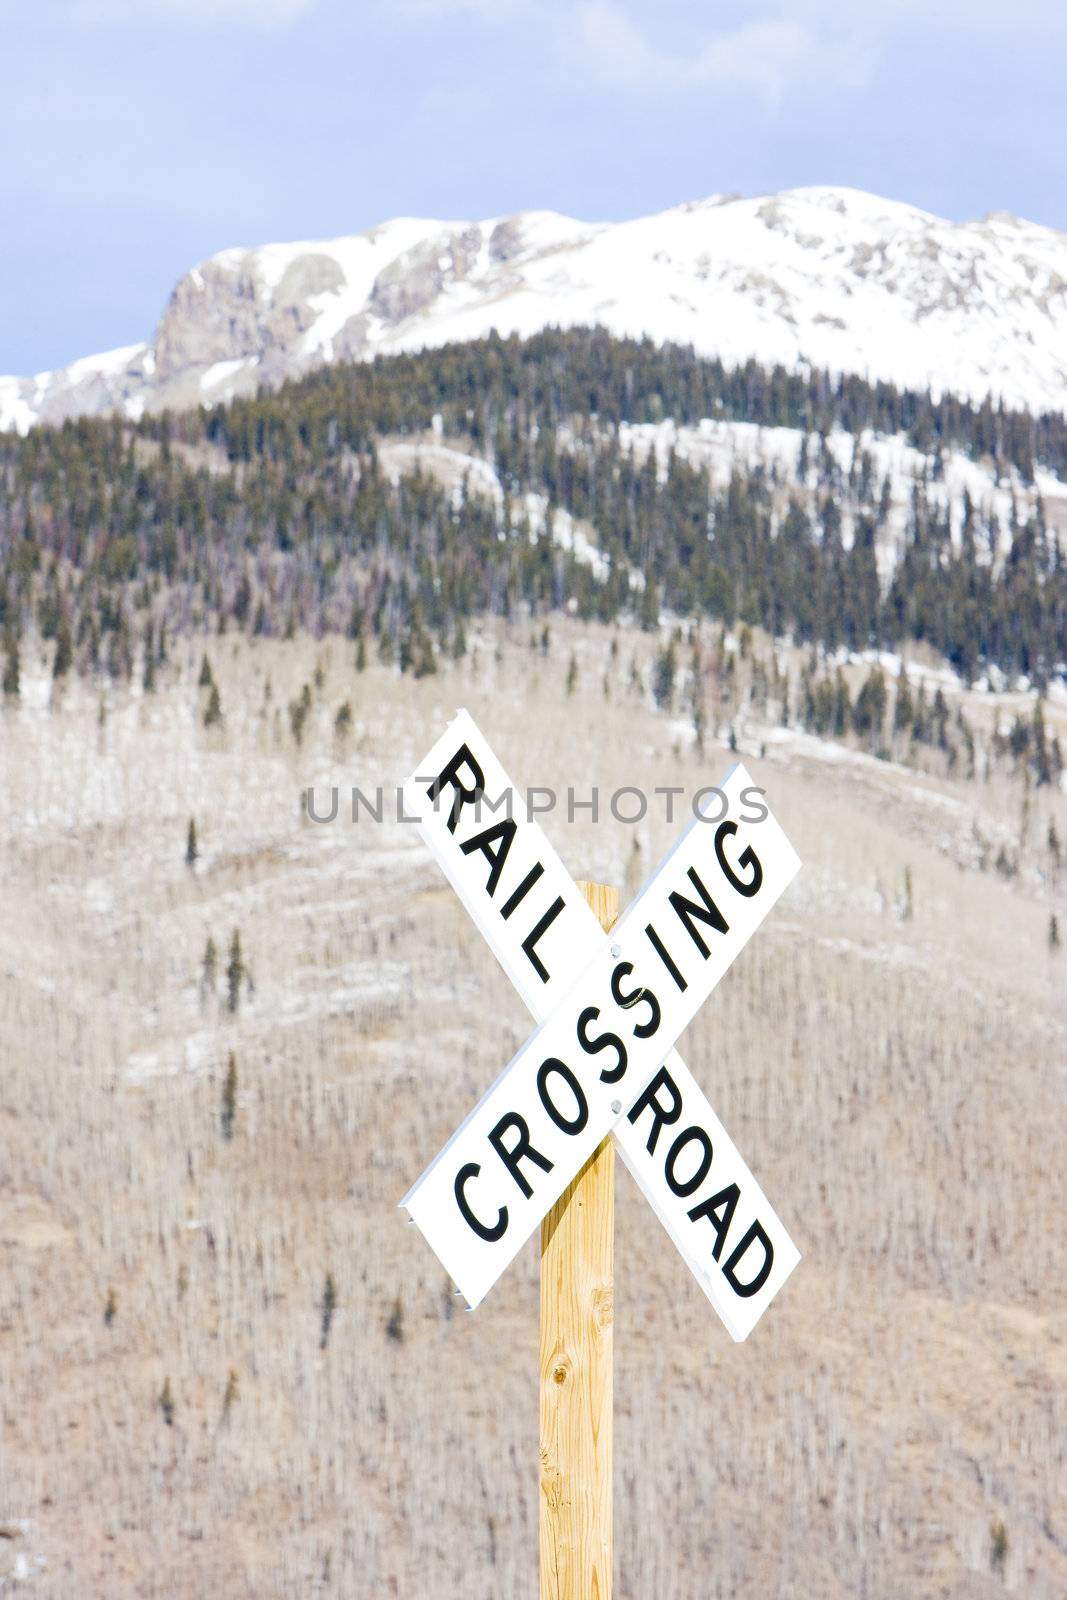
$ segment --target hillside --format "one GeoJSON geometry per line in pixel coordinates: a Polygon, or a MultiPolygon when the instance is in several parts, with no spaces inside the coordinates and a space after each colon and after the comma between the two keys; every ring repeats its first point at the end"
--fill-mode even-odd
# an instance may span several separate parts
{"type": "Polygon", "coordinates": [[[1067,402],[1067,236],[1003,213],[961,224],[858,191],[823,187],[748,198],[721,195],[620,224],[586,223],[546,211],[472,222],[399,218],[351,238],[222,250],[180,279],[151,339],[31,377],[0,377],[0,430],[113,411],[127,417],[227,400],[320,366],[500,335],[596,325],[619,337],[678,343],[732,366],[754,361],[798,371],[818,369],[981,401],[986,397],[1035,412],[1062,412],[1067,402]]]}
{"type": "Polygon", "coordinates": [[[518,780],[560,793],[546,826],[572,872],[634,890],[679,830],[655,804],[637,828],[567,805],[633,785],[694,793],[742,751],[802,858],[804,871],[683,1039],[683,1051],[805,1258],[749,1344],[732,1345],[622,1173],[618,1205],[616,1518],[619,1599],[976,1599],[1001,1590],[1060,1600],[1067,1584],[1066,1231],[1059,1225],[1067,952],[1067,421],[780,365],[731,367],[683,349],[577,329],[329,366],[225,406],[46,425],[0,438],[0,1013],[6,1065],[0,1095],[0,1586],[48,1600],[482,1595],[507,1600],[533,1593],[537,1495],[536,1252],[528,1249],[476,1314],[467,1317],[397,1202],[527,1031],[525,1013],[409,826],[350,822],[352,785],[392,793],[459,704],[470,708],[518,780]]]}
{"type": "MultiPolygon", "coordinates": [[[[623,1170],[618,1180],[616,1524],[619,1600],[889,1599],[1010,1593],[1059,1600],[1067,1587],[1066,1234],[1060,1223],[1066,951],[1049,947],[1050,914],[1067,927],[1064,796],[1004,764],[983,778],[948,772],[935,745],[926,772],[787,726],[764,697],[773,643],[705,627],[685,638],[677,680],[666,690],[659,666],[672,634],[555,618],[471,623],[466,656],[418,679],[341,638],[212,636],[174,640],[149,689],[105,676],[53,679],[51,645],[24,638],[22,695],[0,707],[0,1022],[6,1059],[0,1101],[0,1587],[41,1600],[200,1600],[325,1595],[517,1599],[535,1592],[537,1463],[536,1250],[528,1248],[478,1311],[467,1316],[397,1201],[528,1030],[526,1013],[410,827],[348,822],[348,793],[403,779],[456,705],[468,705],[520,782],[556,786],[564,799],[543,822],[572,871],[632,889],[677,833],[656,805],[640,828],[566,817],[566,790],[716,782],[731,731],[804,859],[803,873],[682,1041],[685,1055],[805,1256],[748,1344],[733,1346],[623,1170]],[[331,783],[342,791],[339,821],[316,827],[300,809],[308,784],[325,811],[331,783]],[[212,688],[200,682],[206,653],[222,716],[205,727],[212,688]],[[690,709],[707,705],[702,747],[690,709]]],[[[951,699],[984,743],[1024,705],[1021,696],[954,690],[951,699]]],[[[1062,706],[1048,703],[1049,737],[1067,734],[1062,706]]],[[[867,677],[858,664],[843,670],[853,700],[867,677]]]]}
{"type": "Polygon", "coordinates": [[[34,623],[57,647],[57,671],[152,672],[172,636],[210,625],[275,637],[297,628],[344,632],[409,667],[457,650],[472,617],[564,609],[604,621],[633,618],[652,630],[663,613],[755,625],[813,647],[812,671],[836,652],[895,651],[919,641],[945,657],[964,681],[1019,679],[1042,690],[1067,676],[1067,421],[849,380],[703,361],[687,351],[578,330],[520,341],[496,339],[321,371],[250,400],[132,423],[92,420],[0,438],[0,621],[9,674],[22,630],[34,623]]]}

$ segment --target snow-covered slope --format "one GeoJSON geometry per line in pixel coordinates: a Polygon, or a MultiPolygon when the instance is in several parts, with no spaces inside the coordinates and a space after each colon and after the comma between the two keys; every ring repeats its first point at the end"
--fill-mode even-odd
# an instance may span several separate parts
{"type": "Polygon", "coordinates": [[[359,359],[498,332],[528,334],[548,326],[601,325],[619,334],[679,341],[726,359],[813,365],[979,397],[991,392],[1013,404],[1061,411],[1067,404],[1067,235],[1001,214],[962,225],[849,189],[805,188],[753,199],[717,197],[620,224],[586,224],[546,211],[475,223],[398,219],[349,239],[226,250],[189,272],[178,284],[152,340],[28,379],[0,378],[0,427],[26,428],[36,421],[118,409],[133,417],[145,410],[228,398],[332,360],[359,359]]]}

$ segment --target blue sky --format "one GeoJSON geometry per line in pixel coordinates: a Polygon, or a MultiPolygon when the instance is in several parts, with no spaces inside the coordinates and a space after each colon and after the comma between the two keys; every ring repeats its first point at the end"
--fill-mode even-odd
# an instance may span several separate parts
{"type": "Polygon", "coordinates": [[[656,0],[196,0],[0,0],[0,97],[5,133],[0,153],[0,373],[31,372],[148,336],[178,275],[198,259],[224,246],[355,232],[391,215],[482,216],[547,206],[590,219],[634,216],[717,191],[755,193],[808,183],[850,183],[960,219],[1003,208],[1066,229],[1067,9],[1060,0],[897,0],[864,8],[838,0],[656,0]]]}

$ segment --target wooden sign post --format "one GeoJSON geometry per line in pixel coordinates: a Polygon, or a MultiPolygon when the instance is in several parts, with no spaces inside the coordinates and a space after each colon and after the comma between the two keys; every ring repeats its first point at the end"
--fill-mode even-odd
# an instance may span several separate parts
{"type": "Polygon", "coordinates": [[[539,1549],[541,1600],[610,1600],[612,1589],[612,1422],[614,1147],[734,1339],[745,1339],[800,1260],[799,1253],[677,1050],[676,1040],[794,877],[800,862],[743,765],[694,797],[692,821],[621,918],[616,889],[593,883],[576,884],[471,717],[460,712],[404,787],[402,802],[538,1024],[401,1203],[473,1310],[541,1225],[539,1549]]]}
{"type": "MultiPolygon", "coordinates": [[[[540,1308],[540,1600],[610,1600],[612,1589],[613,1308],[614,1286],[614,1149],[610,1140],[604,1140],[542,1221],[540,1308]]],[[[578,885],[606,933],[615,924],[620,906],[616,888],[579,880],[578,885]]]]}

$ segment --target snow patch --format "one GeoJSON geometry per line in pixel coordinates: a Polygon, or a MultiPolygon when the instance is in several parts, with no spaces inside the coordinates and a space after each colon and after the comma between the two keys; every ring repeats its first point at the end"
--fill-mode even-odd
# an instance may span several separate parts
{"type": "Polygon", "coordinates": [[[250,359],[241,357],[233,360],[215,362],[200,375],[200,391],[206,394],[223,387],[240,371],[255,364],[255,358],[250,359]]]}
{"type": "MultiPolygon", "coordinates": [[[[1067,395],[1067,238],[1053,229],[999,217],[960,224],[847,188],[813,187],[745,199],[717,197],[623,223],[587,223],[546,211],[468,222],[399,218],[356,236],[222,251],[187,274],[190,290],[217,299],[220,316],[241,278],[253,287],[257,314],[270,315],[285,274],[305,256],[326,256],[340,268],[340,286],[309,297],[310,323],[301,317],[274,353],[295,372],[340,353],[337,336],[353,316],[366,318],[358,355],[368,357],[483,337],[491,331],[528,336],[547,327],[602,326],[615,335],[676,342],[733,365],[751,360],[801,371],[816,366],[938,393],[946,389],[982,401],[987,395],[1036,410],[1062,411],[1067,395]],[[392,312],[375,303],[372,292],[387,267],[400,294],[392,312]]],[[[67,397],[89,377],[115,378],[143,353],[144,346],[130,346],[39,377],[37,391],[15,382],[24,407],[67,397]]],[[[0,379],[0,416],[16,426],[11,379],[0,379]]],[[[76,409],[107,411],[113,399],[72,396],[76,409]]]]}

